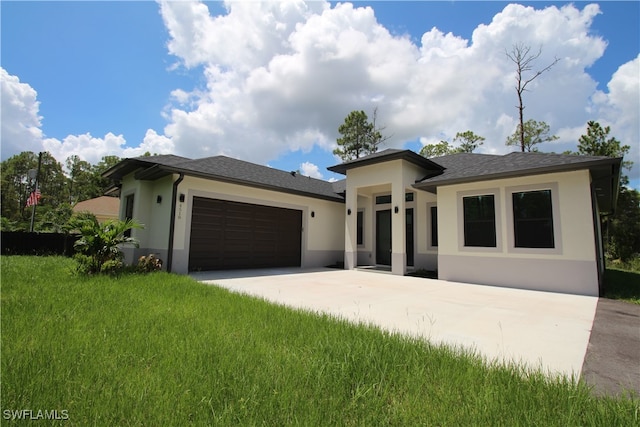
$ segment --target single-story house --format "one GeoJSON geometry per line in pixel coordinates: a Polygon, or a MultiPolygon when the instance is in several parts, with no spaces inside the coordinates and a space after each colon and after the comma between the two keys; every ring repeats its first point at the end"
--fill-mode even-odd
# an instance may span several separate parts
{"type": "Polygon", "coordinates": [[[147,226],[132,233],[140,242],[140,248],[126,252],[129,260],[152,252],[164,259],[168,270],[182,273],[201,270],[296,266],[310,268],[344,262],[345,269],[376,266],[389,269],[392,274],[403,275],[412,270],[437,270],[440,279],[471,283],[598,296],[604,267],[600,214],[613,212],[618,192],[621,158],[519,152],[502,155],[463,153],[428,159],[408,150],[390,149],[328,168],[347,177],[332,183],[223,156],[193,160],[171,155],[125,159],[103,174],[120,185],[121,218],[135,218],[147,226]]]}
{"type": "Polygon", "coordinates": [[[87,212],[94,214],[98,220],[101,223],[107,220],[118,219],[120,211],[120,201],[119,197],[103,196],[78,202],[72,208],[74,213],[87,212]]]}

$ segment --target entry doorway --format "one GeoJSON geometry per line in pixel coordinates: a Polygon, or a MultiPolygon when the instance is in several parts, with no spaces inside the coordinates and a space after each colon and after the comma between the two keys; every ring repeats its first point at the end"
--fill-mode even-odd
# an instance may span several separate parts
{"type": "MultiPolygon", "coordinates": [[[[391,222],[391,209],[387,210],[380,210],[376,211],[376,264],[380,265],[391,266],[392,241],[391,222]]],[[[414,266],[414,208],[408,208],[405,212],[405,221],[406,227],[405,231],[406,251],[406,264],[409,268],[414,266]]]]}
{"type": "Polygon", "coordinates": [[[405,220],[406,228],[406,234],[405,238],[406,242],[406,262],[408,267],[414,267],[414,209],[409,207],[406,211],[406,222],[405,220]]]}
{"type": "Polygon", "coordinates": [[[391,243],[391,209],[386,210],[380,210],[376,211],[376,264],[390,266],[391,264],[391,249],[392,251],[391,243]]]}

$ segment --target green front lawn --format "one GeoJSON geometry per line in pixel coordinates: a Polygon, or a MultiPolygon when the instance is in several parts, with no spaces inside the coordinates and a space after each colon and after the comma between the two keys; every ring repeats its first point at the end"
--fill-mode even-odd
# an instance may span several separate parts
{"type": "Polygon", "coordinates": [[[88,278],[73,275],[73,261],[63,258],[9,257],[1,257],[1,388],[3,424],[9,411],[22,409],[67,411],[68,420],[58,422],[67,425],[311,425],[637,425],[640,408],[638,400],[593,397],[586,385],[563,378],[550,379],[539,372],[529,372],[513,367],[487,366],[480,358],[364,326],[355,326],[331,317],[296,311],[199,283],[187,277],[163,273],[88,278]]]}
{"type": "Polygon", "coordinates": [[[603,298],[617,299],[626,301],[637,304],[640,304],[640,272],[636,271],[626,270],[612,267],[608,267],[605,272],[604,284],[605,283],[603,298]]]}

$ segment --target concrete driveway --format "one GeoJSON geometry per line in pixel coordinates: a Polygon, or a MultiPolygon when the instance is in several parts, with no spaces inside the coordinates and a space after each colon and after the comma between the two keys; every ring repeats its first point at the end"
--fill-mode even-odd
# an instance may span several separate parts
{"type": "Polygon", "coordinates": [[[270,270],[207,272],[193,273],[192,277],[198,281],[266,299],[275,303],[317,312],[323,312],[356,322],[370,323],[387,330],[425,338],[434,343],[441,343],[474,350],[489,359],[505,362],[513,361],[548,372],[579,376],[581,371],[599,298],[475,285],[354,270],[332,270],[268,269],[270,270]]]}

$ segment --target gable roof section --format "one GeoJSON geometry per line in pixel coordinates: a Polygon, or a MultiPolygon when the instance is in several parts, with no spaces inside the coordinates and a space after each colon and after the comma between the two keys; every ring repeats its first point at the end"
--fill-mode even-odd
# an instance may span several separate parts
{"type": "Polygon", "coordinates": [[[391,149],[387,149],[356,159],[352,160],[327,168],[330,171],[342,174],[346,174],[347,170],[351,169],[375,164],[399,159],[407,161],[421,167],[434,173],[440,173],[444,168],[436,163],[410,150],[391,149]]]}
{"type": "Polygon", "coordinates": [[[216,156],[193,160],[177,156],[155,156],[126,159],[103,174],[104,177],[120,180],[126,175],[135,171],[135,178],[142,180],[155,180],[173,173],[181,173],[185,175],[278,191],[334,201],[343,202],[344,198],[335,192],[332,183],[325,181],[303,176],[295,172],[288,172],[224,156],[216,156]]]}
{"type": "Polygon", "coordinates": [[[618,192],[620,169],[622,159],[597,156],[589,156],[533,152],[529,153],[515,152],[505,155],[492,155],[469,153],[461,153],[439,157],[434,160],[445,168],[442,174],[435,176],[429,176],[414,184],[415,188],[437,193],[437,186],[474,182],[523,176],[588,169],[591,173],[593,183],[600,208],[603,212],[612,210],[615,205],[618,192]]]}

